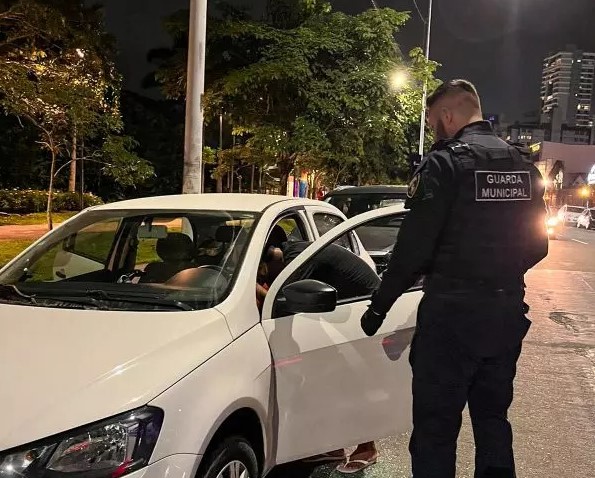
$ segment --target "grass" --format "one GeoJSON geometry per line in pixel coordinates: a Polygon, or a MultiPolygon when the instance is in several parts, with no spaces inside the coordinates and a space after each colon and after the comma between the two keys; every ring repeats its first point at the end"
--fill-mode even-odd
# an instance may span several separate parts
{"type": "MultiPolygon", "coordinates": [[[[46,213],[31,213],[33,214],[16,215],[18,214],[10,215],[0,215],[0,226],[9,225],[42,225],[47,223],[46,213]]],[[[54,212],[52,215],[54,223],[62,222],[77,214],[78,212],[67,211],[65,212],[54,212]]]]}
{"type": "Polygon", "coordinates": [[[4,265],[32,243],[35,240],[29,239],[20,239],[18,240],[0,240],[0,265],[4,265]]]}
{"type": "MultiPolygon", "coordinates": [[[[32,239],[20,239],[16,240],[0,240],[0,266],[2,266],[15,257],[27,247],[35,241],[32,239]]],[[[98,259],[102,256],[108,255],[112,237],[98,238],[96,234],[93,243],[78,242],[78,247],[80,251],[98,259]]],[[[51,280],[53,264],[55,256],[61,246],[61,244],[47,252],[45,256],[40,259],[34,268],[34,277],[38,280],[51,280]]],[[[145,240],[140,243],[138,249],[136,263],[138,265],[160,260],[155,251],[156,240],[145,240]]]]}
{"type": "MultiPolygon", "coordinates": [[[[105,223],[92,226],[78,233],[74,246],[73,252],[100,263],[106,263],[113,242],[116,225],[105,223]]],[[[35,280],[52,280],[53,270],[56,254],[63,248],[63,244],[59,243],[49,250],[30,268],[35,280]]],[[[17,255],[34,241],[34,239],[0,239],[0,266],[5,264],[17,255]]],[[[137,266],[161,260],[156,252],[157,239],[151,238],[143,238],[139,240],[136,259],[137,266]]],[[[23,220],[27,217],[40,218],[42,214],[22,216],[13,216],[13,218],[19,218],[23,220]]],[[[63,221],[75,213],[58,213],[63,221]]],[[[181,227],[174,226],[169,228],[169,232],[181,232],[181,227]]],[[[1,226],[7,224],[0,221],[1,226]]],[[[25,224],[32,224],[31,220],[25,224]]]]}

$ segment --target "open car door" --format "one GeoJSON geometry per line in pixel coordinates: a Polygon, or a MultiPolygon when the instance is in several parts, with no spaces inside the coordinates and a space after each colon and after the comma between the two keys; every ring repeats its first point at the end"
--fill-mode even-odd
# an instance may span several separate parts
{"type": "MultiPolygon", "coordinates": [[[[332,229],[313,243],[288,265],[271,286],[263,306],[262,324],[272,351],[276,384],[278,421],[277,463],[283,463],[344,447],[379,439],[409,430],[411,425],[411,372],[408,360],[409,349],[416,322],[417,308],[422,296],[420,288],[413,289],[402,296],[391,310],[378,334],[368,338],[361,329],[360,320],[370,301],[370,296],[342,297],[324,312],[286,311],[288,286],[298,284],[294,279],[323,249],[352,231],[356,233],[360,227],[391,224],[398,229],[406,212],[402,205],[375,210],[352,218],[332,229]]],[[[393,231],[391,237],[398,239],[398,231],[393,231]]]]}

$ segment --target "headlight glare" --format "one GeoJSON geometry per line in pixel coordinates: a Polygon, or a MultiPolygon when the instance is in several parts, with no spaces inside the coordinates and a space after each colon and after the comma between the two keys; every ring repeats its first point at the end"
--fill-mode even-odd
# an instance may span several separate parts
{"type": "Polygon", "coordinates": [[[558,220],[556,217],[552,217],[547,220],[547,225],[551,227],[553,227],[557,225],[558,224],[558,220]]]}
{"type": "Polygon", "coordinates": [[[163,411],[152,408],[147,408],[118,417],[66,434],[40,446],[34,446],[12,453],[0,454],[0,478],[55,478],[59,476],[72,476],[78,478],[118,478],[147,465],[156,443],[163,418],[163,411]]]}

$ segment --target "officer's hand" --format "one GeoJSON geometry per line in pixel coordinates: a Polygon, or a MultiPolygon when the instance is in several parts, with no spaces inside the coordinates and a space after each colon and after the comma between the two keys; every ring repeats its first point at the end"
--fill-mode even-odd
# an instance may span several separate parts
{"type": "Polygon", "coordinates": [[[376,334],[380,328],[386,316],[385,314],[379,314],[373,311],[372,308],[368,308],[364,314],[361,319],[361,327],[365,334],[370,337],[376,334]]]}

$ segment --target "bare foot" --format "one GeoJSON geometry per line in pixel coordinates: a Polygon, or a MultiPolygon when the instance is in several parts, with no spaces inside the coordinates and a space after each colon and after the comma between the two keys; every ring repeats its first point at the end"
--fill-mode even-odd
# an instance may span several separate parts
{"type": "Polygon", "coordinates": [[[360,444],[354,452],[349,457],[345,462],[337,467],[338,472],[346,474],[352,474],[357,473],[376,463],[378,458],[378,454],[374,442],[368,442],[370,443],[360,444]]]}

